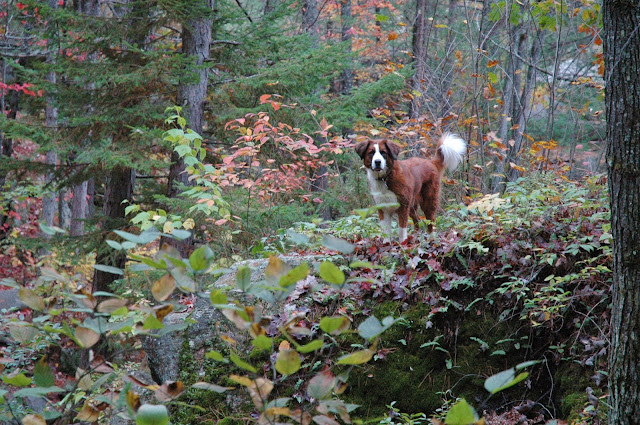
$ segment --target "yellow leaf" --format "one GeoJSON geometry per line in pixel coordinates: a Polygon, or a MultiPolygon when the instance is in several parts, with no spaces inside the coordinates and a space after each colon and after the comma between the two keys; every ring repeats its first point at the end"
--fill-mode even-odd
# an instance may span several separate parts
{"type": "Polygon", "coordinates": [[[350,354],[340,357],[336,363],[340,364],[359,365],[367,362],[373,357],[374,351],[370,349],[363,349],[365,350],[360,350],[350,354]]]}
{"type": "Polygon", "coordinates": [[[163,402],[169,401],[174,399],[180,396],[185,390],[184,384],[180,381],[165,381],[155,392],[155,396],[158,401],[163,402]]]}
{"type": "Polygon", "coordinates": [[[163,232],[169,234],[171,234],[173,229],[173,225],[172,222],[168,221],[164,223],[163,228],[163,232]]]}
{"type": "Polygon", "coordinates": [[[30,414],[25,416],[22,418],[22,424],[25,425],[46,425],[46,421],[45,420],[41,415],[34,414],[30,414]]]}
{"type": "Polygon", "coordinates": [[[151,290],[153,296],[157,301],[161,302],[166,300],[171,294],[175,288],[175,279],[169,274],[167,274],[162,277],[153,283],[151,290]]]}
{"type": "Polygon", "coordinates": [[[525,168],[516,164],[512,162],[510,162],[510,167],[516,170],[521,172],[525,172],[526,170],[525,168]]]}
{"type": "Polygon", "coordinates": [[[96,422],[99,417],[99,411],[94,407],[92,405],[90,400],[87,400],[84,404],[82,408],[76,417],[76,420],[86,422],[96,422]]]}
{"type": "Polygon", "coordinates": [[[295,350],[290,349],[286,350],[283,350],[278,353],[276,360],[275,367],[278,372],[284,375],[290,375],[296,372],[300,369],[301,365],[301,361],[299,353],[295,350]]]}
{"type": "Polygon", "coordinates": [[[139,395],[134,392],[131,390],[129,390],[126,395],[126,399],[127,403],[131,409],[135,412],[139,408],[141,404],[139,395]]]}
{"type": "Polygon", "coordinates": [[[122,299],[113,298],[100,302],[97,307],[97,311],[101,313],[111,313],[126,305],[128,300],[122,299]]]}
{"type": "Polygon", "coordinates": [[[246,387],[250,387],[250,386],[254,385],[254,381],[251,379],[243,376],[235,375],[233,375],[233,374],[229,376],[229,379],[237,383],[246,387]]]}
{"type": "Polygon", "coordinates": [[[284,340],[279,344],[278,351],[287,350],[291,348],[291,347],[290,343],[288,341],[284,340]]]}
{"type": "Polygon", "coordinates": [[[274,385],[271,381],[264,378],[258,378],[254,381],[254,385],[248,386],[247,385],[247,389],[251,397],[254,404],[258,409],[262,409],[265,401],[270,393],[273,389],[274,385]]]}
{"type": "Polygon", "coordinates": [[[84,327],[80,326],[75,329],[75,336],[79,343],[82,348],[87,348],[91,347],[97,343],[100,338],[100,334],[99,334],[91,329],[84,327]]]}
{"type": "Polygon", "coordinates": [[[224,341],[231,345],[235,346],[237,343],[234,339],[226,335],[220,335],[220,338],[224,341]]]}
{"type": "Polygon", "coordinates": [[[93,384],[93,382],[91,378],[89,373],[88,373],[84,370],[80,368],[77,368],[76,371],[75,376],[78,381],[77,382],[77,387],[81,389],[86,391],[90,390],[93,384]]]}
{"type": "Polygon", "coordinates": [[[237,310],[231,309],[223,309],[222,311],[223,315],[233,323],[238,329],[243,330],[247,329],[251,325],[237,310]]]}
{"type": "Polygon", "coordinates": [[[266,269],[265,270],[265,275],[268,279],[279,280],[281,276],[283,276],[287,271],[287,267],[283,261],[279,258],[277,256],[271,255],[266,269]]]}
{"type": "Polygon", "coordinates": [[[160,321],[161,321],[170,313],[174,310],[174,308],[172,304],[165,304],[167,305],[162,305],[154,308],[156,318],[160,321]]]}
{"type": "Polygon", "coordinates": [[[19,295],[20,301],[26,305],[30,308],[34,310],[40,311],[44,310],[44,306],[45,307],[43,298],[37,295],[33,290],[26,288],[20,288],[19,295]]]}

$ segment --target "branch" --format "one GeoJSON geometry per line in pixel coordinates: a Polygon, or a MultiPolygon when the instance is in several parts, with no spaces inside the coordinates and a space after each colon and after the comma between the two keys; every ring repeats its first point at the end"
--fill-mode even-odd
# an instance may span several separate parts
{"type": "Polygon", "coordinates": [[[245,15],[249,21],[249,22],[253,23],[253,21],[249,14],[248,13],[244,8],[240,2],[240,0],[235,0],[236,4],[238,5],[245,15]]]}
{"type": "Polygon", "coordinates": [[[237,45],[241,45],[242,43],[236,41],[226,40],[214,40],[210,43],[211,45],[216,44],[226,44],[237,45]]]}
{"type": "MultiPolygon", "coordinates": [[[[492,43],[499,48],[506,51],[516,57],[528,66],[532,67],[541,73],[549,76],[553,77],[553,73],[532,63],[529,59],[521,56],[516,52],[509,51],[506,47],[502,46],[495,41],[491,40],[492,43]]],[[[574,77],[575,78],[566,77],[558,75],[559,76],[554,77],[559,80],[568,82],[572,83],[578,81],[578,79],[574,77]]]]}

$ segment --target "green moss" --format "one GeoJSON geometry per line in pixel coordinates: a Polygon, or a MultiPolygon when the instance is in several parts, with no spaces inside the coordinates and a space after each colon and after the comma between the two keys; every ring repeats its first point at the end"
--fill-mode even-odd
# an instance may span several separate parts
{"type": "MultiPolygon", "coordinates": [[[[443,393],[450,391],[455,397],[464,397],[469,400],[487,399],[488,394],[484,388],[485,377],[506,369],[526,359],[528,337],[519,334],[518,323],[502,322],[490,315],[475,316],[470,313],[452,309],[445,313],[438,313],[428,327],[427,320],[431,312],[431,307],[423,304],[415,305],[402,312],[400,303],[386,302],[374,308],[375,317],[381,318],[389,315],[405,319],[384,332],[378,344],[379,353],[386,353],[385,357],[352,370],[349,377],[349,388],[344,397],[346,401],[362,405],[356,412],[357,416],[367,418],[382,416],[387,412],[386,406],[396,400],[395,406],[403,412],[431,414],[443,404],[443,393]]],[[[515,385],[511,391],[519,395],[524,389],[515,385]]]]}
{"type": "Polygon", "coordinates": [[[245,423],[241,421],[230,417],[224,417],[226,418],[222,418],[217,424],[218,425],[240,425],[245,423]]]}
{"type": "MultiPolygon", "coordinates": [[[[222,416],[229,414],[226,402],[226,394],[206,390],[189,388],[180,397],[178,401],[183,404],[172,410],[171,420],[174,425],[186,425],[195,423],[215,425],[222,416]]],[[[229,385],[226,381],[230,369],[228,365],[207,359],[197,359],[186,338],[181,349],[179,361],[180,379],[187,388],[197,381],[209,382],[220,385],[229,385]],[[201,369],[204,369],[204,376],[200,375],[201,369]]],[[[212,340],[212,345],[216,344],[212,340]]]]}
{"type": "Polygon", "coordinates": [[[571,418],[575,419],[579,417],[588,399],[586,389],[590,384],[590,378],[584,369],[576,363],[565,361],[558,366],[554,375],[554,379],[557,389],[557,394],[563,395],[560,401],[561,412],[559,417],[571,418]]]}

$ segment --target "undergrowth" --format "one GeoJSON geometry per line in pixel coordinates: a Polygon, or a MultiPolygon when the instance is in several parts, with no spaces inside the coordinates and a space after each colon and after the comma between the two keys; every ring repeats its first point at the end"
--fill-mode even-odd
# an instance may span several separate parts
{"type": "MultiPolygon", "coordinates": [[[[307,252],[319,251],[328,238],[335,236],[350,240],[356,247],[353,254],[344,256],[344,264],[360,264],[359,268],[342,266],[355,284],[341,295],[343,301],[360,309],[374,308],[383,300],[397,302],[401,313],[412,309],[414,305],[424,305],[428,309],[411,325],[419,329],[438,328],[443,338],[436,344],[451,355],[443,367],[454,370],[457,366],[452,353],[468,348],[456,338],[464,334],[490,362],[497,358],[546,360],[547,372],[531,378],[530,385],[534,390],[513,395],[512,403],[523,403],[534,394],[538,413],[548,410],[542,417],[580,416],[585,404],[568,403],[569,399],[586,400],[586,386],[599,395],[606,394],[606,336],[611,278],[611,241],[608,198],[603,178],[597,176],[580,183],[573,182],[550,175],[541,175],[508,184],[504,196],[488,195],[476,199],[468,205],[456,206],[439,215],[434,233],[416,232],[402,245],[385,243],[380,236],[377,218],[363,214],[351,215],[330,223],[297,223],[293,228],[280,231],[273,237],[264,239],[256,253],[307,252]],[[482,333],[473,327],[461,334],[458,326],[466,322],[472,323],[481,314],[487,331],[482,333]],[[513,329],[512,334],[499,335],[499,329],[513,329]],[[514,324],[503,328],[496,325],[504,322],[514,324]],[[578,364],[578,371],[565,365],[578,364]],[[575,377],[566,379],[567,370],[575,377]]],[[[406,350],[406,343],[397,344],[404,337],[398,336],[385,350],[406,350]]],[[[403,333],[416,337],[414,330],[403,333]]],[[[489,403],[482,408],[498,408],[489,403]]]]}

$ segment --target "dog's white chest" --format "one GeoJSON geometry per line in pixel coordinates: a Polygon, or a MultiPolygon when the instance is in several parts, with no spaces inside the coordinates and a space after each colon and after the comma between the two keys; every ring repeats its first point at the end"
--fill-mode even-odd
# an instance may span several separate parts
{"type": "Polygon", "coordinates": [[[370,169],[367,169],[367,175],[369,186],[370,192],[373,198],[376,205],[381,204],[390,204],[398,202],[397,197],[393,192],[389,190],[389,189],[384,181],[378,179],[375,172],[370,169]]]}

